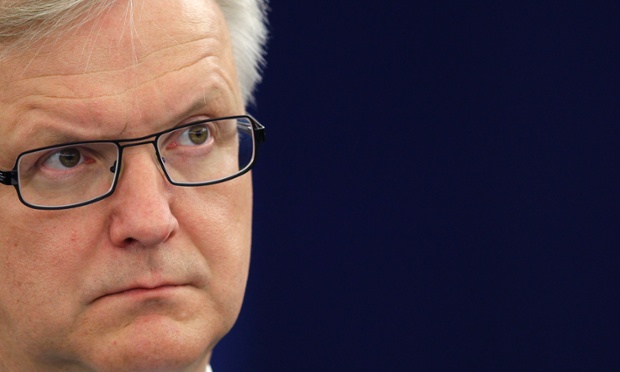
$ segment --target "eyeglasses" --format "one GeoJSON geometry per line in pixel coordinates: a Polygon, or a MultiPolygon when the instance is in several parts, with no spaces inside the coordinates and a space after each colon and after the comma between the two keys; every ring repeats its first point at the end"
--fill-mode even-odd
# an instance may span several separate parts
{"type": "Polygon", "coordinates": [[[139,138],[121,140],[76,142],[29,150],[19,155],[12,171],[0,171],[0,184],[15,186],[21,203],[34,209],[53,210],[79,207],[104,199],[113,193],[119,180],[123,149],[149,143],[154,146],[157,159],[167,179],[171,184],[181,186],[201,186],[225,182],[248,172],[255,162],[258,145],[265,141],[265,128],[250,115],[241,115],[194,122],[139,138]]]}

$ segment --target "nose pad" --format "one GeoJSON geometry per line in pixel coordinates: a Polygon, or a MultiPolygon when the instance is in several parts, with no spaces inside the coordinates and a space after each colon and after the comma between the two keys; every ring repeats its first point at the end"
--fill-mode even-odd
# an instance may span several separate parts
{"type": "Polygon", "coordinates": [[[160,156],[156,149],[153,158],[157,167],[164,176],[165,176],[164,164],[165,165],[166,164],[166,160],[165,157],[160,156]]]}

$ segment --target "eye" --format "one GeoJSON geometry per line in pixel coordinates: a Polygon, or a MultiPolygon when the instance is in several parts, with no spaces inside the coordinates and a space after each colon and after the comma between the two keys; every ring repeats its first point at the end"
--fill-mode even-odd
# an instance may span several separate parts
{"type": "Polygon", "coordinates": [[[187,146],[204,144],[210,138],[211,134],[209,128],[205,125],[197,125],[188,128],[183,131],[179,137],[178,141],[180,145],[187,146]]]}
{"type": "Polygon", "coordinates": [[[82,154],[79,149],[70,147],[61,149],[53,153],[43,161],[43,165],[50,168],[57,169],[67,169],[72,168],[84,162],[85,160],[82,154]]]}

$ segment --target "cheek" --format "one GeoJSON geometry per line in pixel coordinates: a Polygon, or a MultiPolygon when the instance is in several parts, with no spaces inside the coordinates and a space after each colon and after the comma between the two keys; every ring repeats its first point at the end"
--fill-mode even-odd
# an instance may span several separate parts
{"type": "Polygon", "coordinates": [[[185,208],[177,214],[181,233],[187,234],[194,246],[196,246],[205,261],[208,272],[208,290],[212,298],[224,313],[235,314],[235,319],[242,301],[248,274],[250,255],[252,215],[252,196],[251,177],[247,176],[224,183],[200,189],[187,190],[194,192],[185,199],[183,205],[190,205],[194,208],[185,208]]]}
{"type": "Polygon", "coordinates": [[[227,182],[200,188],[179,188],[183,193],[179,195],[173,207],[173,213],[178,220],[180,229],[191,237],[196,246],[204,250],[203,252],[207,258],[218,259],[223,259],[249,255],[249,249],[251,238],[252,214],[252,193],[251,178],[249,174],[227,182]]]}
{"type": "Polygon", "coordinates": [[[90,228],[83,216],[77,219],[58,218],[62,214],[47,214],[45,219],[41,218],[41,214],[46,212],[28,210],[21,214],[13,212],[11,220],[3,220],[0,233],[0,306],[2,327],[10,330],[22,339],[37,338],[40,334],[55,328],[62,329],[74,319],[79,310],[79,297],[82,272],[88,265],[87,242],[95,237],[89,237],[90,228]]]}
{"type": "Polygon", "coordinates": [[[67,212],[33,211],[28,210],[24,215],[12,215],[11,220],[3,222],[2,230],[5,234],[1,244],[7,255],[19,266],[26,266],[31,275],[42,275],[57,276],[62,273],[61,277],[71,274],[63,271],[70,267],[74,266],[72,273],[78,272],[79,262],[83,265],[87,256],[93,251],[93,244],[100,240],[101,230],[101,224],[86,213],[77,213],[73,209],[71,215],[67,212]],[[44,268],[47,270],[31,270],[36,268],[44,268]]]}

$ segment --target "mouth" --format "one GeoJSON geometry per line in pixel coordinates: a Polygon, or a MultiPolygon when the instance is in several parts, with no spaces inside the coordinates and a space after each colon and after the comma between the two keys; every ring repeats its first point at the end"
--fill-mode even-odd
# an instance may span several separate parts
{"type": "Polygon", "coordinates": [[[93,303],[104,299],[119,298],[135,299],[136,300],[154,298],[160,298],[172,295],[181,289],[182,289],[188,286],[185,284],[162,284],[158,285],[147,286],[139,285],[131,286],[117,290],[114,290],[104,294],[94,299],[93,303]]]}
{"type": "Polygon", "coordinates": [[[136,287],[130,288],[109,294],[112,295],[128,295],[146,293],[150,292],[167,291],[165,290],[181,287],[180,285],[159,285],[161,286],[149,287],[136,287]]]}

